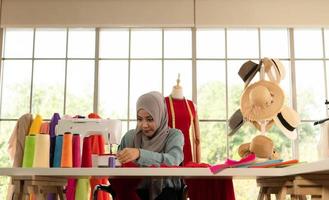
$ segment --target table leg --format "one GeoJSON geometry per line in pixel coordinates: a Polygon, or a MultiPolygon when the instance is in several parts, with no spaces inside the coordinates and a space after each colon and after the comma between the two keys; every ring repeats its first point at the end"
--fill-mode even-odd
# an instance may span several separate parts
{"type": "Polygon", "coordinates": [[[265,195],[267,192],[267,187],[260,187],[259,194],[257,200],[264,200],[265,199],[265,195]]]}
{"type": "Polygon", "coordinates": [[[287,188],[285,187],[283,187],[279,190],[278,197],[277,199],[280,200],[285,200],[287,192],[287,188]]]}

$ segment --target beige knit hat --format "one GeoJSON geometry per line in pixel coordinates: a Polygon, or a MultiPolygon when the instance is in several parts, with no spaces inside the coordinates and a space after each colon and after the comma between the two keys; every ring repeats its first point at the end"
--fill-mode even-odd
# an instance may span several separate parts
{"type": "Polygon", "coordinates": [[[269,120],[273,118],[277,113],[279,113],[283,105],[285,96],[283,90],[275,83],[269,81],[261,80],[247,87],[244,91],[241,97],[240,102],[240,108],[242,113],[245,118],[251,121],[265,120],[269,120]]]}

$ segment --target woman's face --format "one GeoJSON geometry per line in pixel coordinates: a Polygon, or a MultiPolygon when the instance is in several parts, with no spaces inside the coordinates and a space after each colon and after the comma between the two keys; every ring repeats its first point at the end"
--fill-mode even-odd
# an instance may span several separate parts
{"type": "Polygon", "coordinates": [[[148,137],[152,137],[154,134],[157,128],[156,129],[156,124],[152,116],[147,112],[143,109],[140,109],[137,114],[137,126],[139,130],[142,130],[143,134],[147,136],[148,137]]]}

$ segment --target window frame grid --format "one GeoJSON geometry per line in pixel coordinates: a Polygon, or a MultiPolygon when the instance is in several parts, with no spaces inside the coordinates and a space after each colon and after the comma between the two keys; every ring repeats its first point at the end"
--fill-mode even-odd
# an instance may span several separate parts
{"type": "MultiPolygon", "coordinates": [[[[35,54],[36,32],[37,28],[33,28],[33,33],[32,58],[6,58],[2,56],[5,55],[1,53],[1,69],[0,67],[1,89],[0,100],[2,100],[3,76],[3,62],[6,60],[31,60],[32,66],[30,89],[29,109],[32,113],[33,97],[34,62],[37,60],[65,60],[65,72],[64,95],[64,99],[63,114],[65,114],[66,108],[67,72],[67,64],[69,60],[93,60],[95,63],[94,91],[93,112],[98,112],[99,84],[98,78],[99,76],[99,60],[128,60],[128,85],[127,118],[121,120],[127,123],[127,129],[128,131],[130,122],[137,120],[130,118],[130,102],[131,98],[130,94],[131,78],[131,61],[136,60],[160,60],[162,65],[161,78],[161,92],[164,93],[164,71],[165,69],[164,62],[168,60],[188,60],[192,61],[192,98],[193,102],[197,103],[197,61],[207,60],[212,61],[224,61],[225,65],[225,80],[226,108],[225,113],[226,119],[198,119],[202,122],[217,122],[224,123],[225,121],[226,133],[228,130],[228,105],[228,65],[228,61],[233,60],[261,59],[261,32],[262,28],[257,27],[258,37],[258,47],[259,53],[258,58],[228,58],[227,51],[227,32],[228,28],[224,28],[225,42],[225,58],[196,58],[196,34],[198,29],[194,27],[190,28],[192,36],[192,58],[164,58],[164,45],[165,30],[170,28],[161,28],[162,40],[162,53],[161,58],[131,58],[131,31],[135,28],[129,28],[128,58],[99,58],[99,45],[100,47],[99,35],[102,28],[98,27],[95,30],[95,58],[68,58],[68,50],[69,32],[70,28],[66,28],[66,41],[65,58],[35,58],[35,54]]],[[[294,28],[287,28],[289,43],[289,58],[284,58],[281,60],[286,60],[290,62],[290,74],[291,100],[292,108],[297,109],[296,82],[296,69],[295,62],[302,60],[308,61],[311,60],[322,61],[324,69],[324,79],[325,97],[328,98],[328,87],[327,66],[326,62],[329,61],[329,57],[326,57],[325,42],[325,29],[321,27],[323,54],[322,58],[295,58],[294,39],[294,28]]],[[[292,141],[292,148],[293,158],[299,158],[298,140],[292,141]]],[[[1,29],[1,52],[4,50],[5,43],[4,39],[6,36],[6,29],[1,29]]],[[[229,139],[226,135],[227,156],[229,157],[231,151],[228,149],[229,143],[229,139]]],[[[18,119],[10,118],[0,118],[0,121],[15,121],[18,119]]],[[[306,119],[301,122],[312,122],[317,121],[314,119],[306,119]]],[[[329,111],[325,110],[328,118],[329,111]]],[[[0,106],[0,113],[2,110],[2,103],[0,106]]]]}

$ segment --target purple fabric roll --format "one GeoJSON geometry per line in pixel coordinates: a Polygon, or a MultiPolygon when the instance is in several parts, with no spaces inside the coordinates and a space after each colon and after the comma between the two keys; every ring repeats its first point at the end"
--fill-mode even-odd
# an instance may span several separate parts
{"type": "Polygon", "coordinates": [[[54,137],[55,135],[55,128],[58,123],[58,122],[60,119],[60,115],[58,113],[54,113],[51,119],[49,127],[49,133],[51,137],[54,137]]]}
{"type": "Polygon", "coordinates": [[[57,198],[56,199],[56,194],[52,193],[49,193],[47,196],[47,200],[56,200],[57,198]]]}

